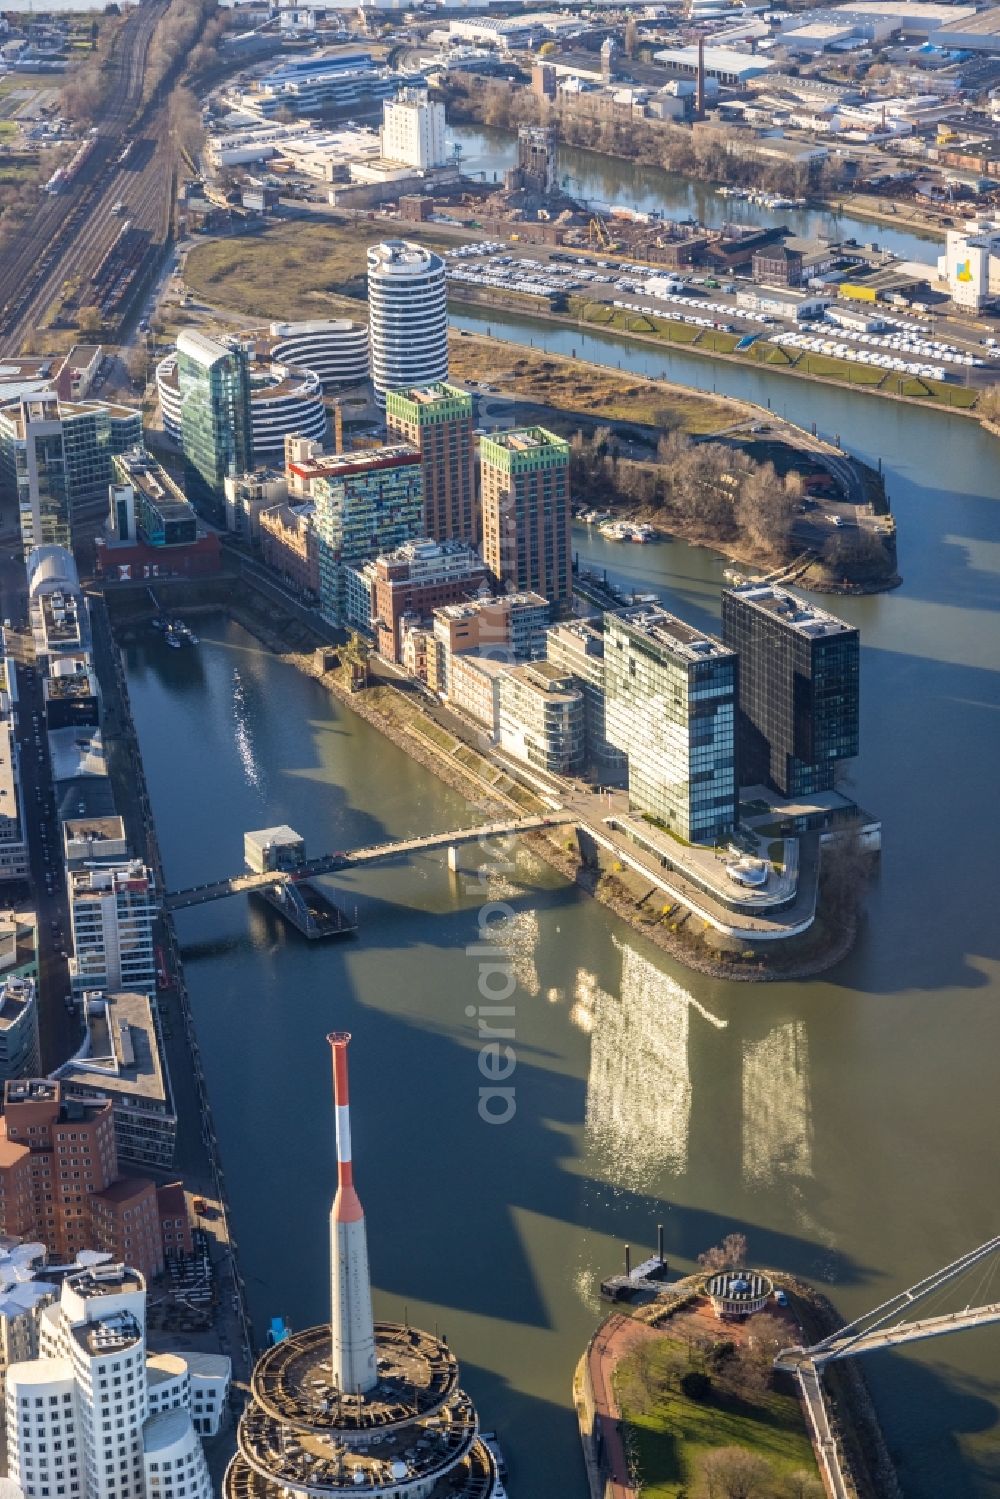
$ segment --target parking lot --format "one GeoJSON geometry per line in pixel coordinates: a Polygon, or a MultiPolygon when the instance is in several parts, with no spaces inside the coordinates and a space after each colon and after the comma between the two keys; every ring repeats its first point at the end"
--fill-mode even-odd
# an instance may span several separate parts
{"type": "MultiPolygon", "coordinates": [[[[532,247],[533,254],[512,253],[509,245],[487,240],[456,247],[446,252],[449,282],[500,291],[514,291],[549,298],[559,294],[580,294],[619,310],[743,336],[749,340],[764,337],[781,347],[806,351],[916,377],[945,380],[988,365],[992,361],[932,335],[930,324],[916,318],[877,313],[882,329],[851,328],[842,321],[844,306],[829,309],[832,314],[800,323],[738,304],[738,282],[669,271],[617,258],[589,256],[532,247]],[[702,288],[722,294],[706,298],[702,288]]],[[[761,289],[746,281],[743,288],[758,293],[761,289]]]]}

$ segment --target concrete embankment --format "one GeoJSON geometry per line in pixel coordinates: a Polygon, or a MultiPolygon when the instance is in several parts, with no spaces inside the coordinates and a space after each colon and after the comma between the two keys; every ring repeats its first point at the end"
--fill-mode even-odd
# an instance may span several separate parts
{"type": "MultiPolygon", "coordinates": [[[[765,376],[774,375],[845,390],[858,394],[980,421],[975,411],[970,407],[886,390],[872,384],[864,384],[835,376],[813,374],[794,365],[779,365],[705,347],[693,342],[672,341],[656,334],[633,330],[621,330],[600,322],[565,313],[551,312],[540,307],[530,313],[531,320],[545,322],[584,333],[603,334],[627,343],[632,342],[656,349],[665,354],[673,352],[736,365],[752,373],[765,376]]],[[[449,293],[449,307],[455,310],[488,315],[491,310],[508,315],[512,309],[499,299],[492,304],[487,301],[470,301],[449,293]]],[[[956,385],[948,388],[959,392],[964,388],[956,385]]]]}

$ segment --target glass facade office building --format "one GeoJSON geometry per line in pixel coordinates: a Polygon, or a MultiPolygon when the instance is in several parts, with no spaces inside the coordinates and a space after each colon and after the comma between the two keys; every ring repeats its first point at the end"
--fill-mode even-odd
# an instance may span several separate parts
{"type": "Polygon", "coordinates": [[[805,796],[833,789],[837,763],[859,753],[859,638],[857,630],[785,590],[765,584],[750,584],[722,592],[723,639],[740,657],[739,720],[738,742],[741,784],[764,784],[789,797],[805,796]]]}
{"type": "Polygon", "coordinates": [[[735,744],[738,661],[734,652],[660,608],[644,606],[605,616],[606,739],[627,755],[630,805],[658,825],[690,842],[711,842],[730,833],[738,819],[735,744]]]}
{"type": "Polygon", "coordinates": [[[142,441],[141,414],[135,410],[102,402],[62,402],[50,394],[23,399],[0,408],[0,476],[5,500],[17,505],[23,554],[40,545],[54,544],[71,548],[74,522],[88,506],[104,507],[113,473],[113,457],[142,441]]]}
{"type": "Polygon", "coordinates": [[[253,462],[249,375],[246,352],[237,344],[224,344],[192,330],[182,330],[177,339],[177,371],[181,405],[181,441],[185,462],[187,496],[215,505],[222,503],[225,477],[248,472],[253,462]]]}

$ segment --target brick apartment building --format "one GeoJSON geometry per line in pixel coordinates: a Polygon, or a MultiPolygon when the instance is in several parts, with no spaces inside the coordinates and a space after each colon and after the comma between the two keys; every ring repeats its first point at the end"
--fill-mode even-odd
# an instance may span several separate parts
{"type": "Polygon", "coordinates": [[[431,386],[388,392],[386,398],[386,417],[389,436],[414,446],[420,452],[423,478],[423,534],[435,540],[459,539],[475,546],[480,532],[475,469],[475,445],[472,398],[466,391],[442,381],[431,386]]]}
{"type": "Polygon", "coordinates": [[[484,562],[472,548],[460,540],[440,542],[419,540],[406,543],[391,553],[379,557],[370,565],[371,615],[379,654],[395,662],[402,661],[402,620],[407,617],[413,622],[428,620],[438,607],[471,599],[489,590],[489,573],[484,562]]]}
{"type": "Polygon", "coordinates": [[[178,1226],[178,1185],[160,1189],[148,1178],[119,1176],[112,1101],[76,1099],[65,1094],[62,1083],[46,1079],[23,1079],[6,1082],[0,1132],[0,1235],[42,1241],[55,1258],[70,1262],[82,1248],[103,1249],[151,1278],[163,1273],[165,1248],[190,1253],[192,1245],[185,1212],[183,1229],[178,1226]]]}

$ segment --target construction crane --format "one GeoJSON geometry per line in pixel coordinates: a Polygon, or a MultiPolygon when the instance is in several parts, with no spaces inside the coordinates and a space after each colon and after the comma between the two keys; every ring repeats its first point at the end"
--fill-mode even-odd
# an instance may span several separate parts
{"type": "Polygon", "coordinates": [[[603,217],[596,213],[590,218],[588,236],[590,245],[609,250],[613,248],[613,241],[603,217]]]}

